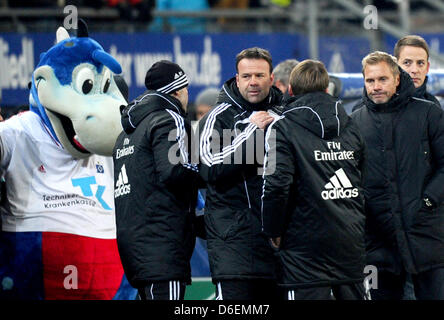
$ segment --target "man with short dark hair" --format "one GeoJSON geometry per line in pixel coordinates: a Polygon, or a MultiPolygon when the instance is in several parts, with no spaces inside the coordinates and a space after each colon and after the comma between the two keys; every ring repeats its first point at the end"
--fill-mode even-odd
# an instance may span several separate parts
{"type": "Polygon", "coordinates": [[[155,63],[148,71],[145,80],[147,91],[133,101],[123,110],[122,119],[123,131],[118,138],[113,152],[114,166],[116,217],[118,247],[125,273],[131,285],[138,289],[141,300],[183,300],[185,292],[185,286],[191,282],[190,259],[195,245],[194,214],[197,198],[197,167],[191,163],[189,150],[190,124],[184,119],[188,101],[188,79],[181,67],[173,62],[163,60],[155,63]]]}
{"type": "Polygon", "coordinates": [[[346,113],[340,102],[327,93],[329,78],[327,71],[321,62],[313,60],[306,60],[299,63],[291,72],[289,93],[293,96],[285,102],[281,116],[272,123],[267,130],[267,151],[264,167],[262,204],[263,228],[276,252],[278,267],[278,284],[286,289],[285,298],[289,300],[326,300],[334,298],[338,300],[367,299],[363,283],[364,278],[365,256],[364,226],[365,218],[361,180],[365,154],[364,143],[357,126],[346,113]]]}
{"type": "Polygon", "coordinates": [[[272,252],[261,229],[260,198],[262,183],[260,172],[264,151],[264,138],[263,131],[274,118],[266,111],[281,103],[282,93],[272,85],[272,60],[269,52],[260,48],[248,48],[238,54],[236,58],[237,75],[224,83],[216,105],[200,121],[200,174],[207,184],[205,215],[207,242],[211,274],[217,289],[217,299],[226,300],[276,299],[276,289],[274,264],[272,252]]]}
{"type": "Polygon", "coordinates": [[[366,173],[363,185],[364,189],[366,209],[367,263],[378,268],[378,287],[371,290],[372,299],[379,300],[385,299],[398,300],[402,299],[407,275],[411,274],[417,300],[444,299],[444,187],[444,113],[431,102],[414,97],[415,87],[411,77],[398,66],[396,58],[384,52],[377,51],[368,55],[362,60],[365,92],[363,106],[351,115],[359,127],[367,146],[366,173]]]}
{"type": "Polygon", "coordinates": [[[430,68],[429,55],[429,48],[427,42],[421,37],[417,35],[408,35],[398,40],[394,48],[394,55],[397,59],[398,65],[409,74],[413,81],[416,89],[414,93],[415,97],[428,100],[434,103],[439,107],[442,107],[434,95],[427,92],[427,84],[428,78],[427,74],[430,68]]]}

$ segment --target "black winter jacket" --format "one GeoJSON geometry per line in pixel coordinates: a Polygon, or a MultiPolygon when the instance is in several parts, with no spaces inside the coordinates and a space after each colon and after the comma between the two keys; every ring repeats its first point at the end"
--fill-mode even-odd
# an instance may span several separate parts
{"type": "Polygon", "coordinates": [[[264,133],[248,120],[253,111],[267,110],[280,103],[282,95],[278,88],[272,87],[269,96],[260,104],[251,104],[242,97],[236,85],[235,77],[224,84],[216,104],[199,123],[200,133],[200,174],[207,184],[205,215],[207,242],[211,274],[214,282],[221,279],[275,279],[272,251],[267,242],[265,235],[261,232],[260,209],[260,201],[262,186],[261,172],[264,152],[264,133]],[[255,144],[260,158],[254,157],[255,153],[254,149],[248,149],[255,144]]]}
{"type": "Polygon", "coordinates": [[[153,91],[147,91],[126,107],[122,115],[122,123],[124,130],[117,139],[113,154],[114,162],[116,218],[118,247],[125,273],[132,286],[137,287],[144,286],[146,282],[176,280],[190,282],[190,259],[195,245],[195,235],[193,226],[194,212],[197,196],[196,178],[198,178],[197,167],[190,164],[189,146],[190,126],[184,119],[185,115],[178,100],[172,96],[153,91]]]}
{"type": "Polygon", "coordinates": [[[432,102],[440,108],[441,108],[441,105],[435,96],[426,91],[427,88],[428,76],[426,76],[424,83],[419,87],[415,89],[415,92],[413,93],[413,97],[417,97],[418,98],[427,100],[432,102]]]}
{"type": "Polygon", "coordinates": [[[361,186],[362,173],[365,157],[365,145],[356,125],[346,113],[340,102],[327,93],[315,92],[293,97],[284,108],[281,117],[270,125],[267,131],[267,153],[264,177],[263,198],[263,219],[265,232],[271,237],[282,236],[280,249],[276,253],[279,262],[278,275],[280,285],[288,287],[304,287],[323,286],[363,281],[365,264],[364,207],[364,197],[361,186]]]}
{"type": "Polygon", "coordinates": [[[375,265],[380,269],[399,274],[403,268],[408,272],[414,274],[444,265],[444,209],[442,205],[444,198],[444,122],[443,111],[431,102],[413,97],[415,88],[409,75],[401,70],[400,82],[396,94],[385,104],[374,104],[365,94],[364,107],[357,110],[351,115],[358,125],[366,142],[368,154],[366,179],[364,183],[367,218],[366,232],[367,236],[367,263],[375,265]],[[436,209],[430,210],[425,208],[423,198],[428,196],[436,205],[436,209]]]}
{"type": "MultiPolygon", "coordinates": [[[[412,95],[414,97],[427,100],[432,102],[441,109],[441,105],[440,103],[435,96],[426,91],[427,88],[428,76],[426,76],[424,83],[419,87],[415,89],[412,95]]],[[[364,106],[364,98],[362,98],[353,106],[352,111],[352,112],[364,106]]],[[[365,87],[363,90],[363,95],[365,96],[366,95],[365,91],[365,87]]]]}

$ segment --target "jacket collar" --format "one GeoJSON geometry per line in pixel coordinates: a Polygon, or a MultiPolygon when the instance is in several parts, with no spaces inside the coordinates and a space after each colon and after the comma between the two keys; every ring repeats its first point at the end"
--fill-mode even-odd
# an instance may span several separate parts
{"type": "Polygon", "coordinates": [[[342,102],[329,94],[324,92],[311,92],[288,98],[281,114],[285,116],[292,114],[296,115],[292,119],[308,130],[312,132],[321,138],[326,139],[331,139],[340,135],[341,130],[348,124],[348,117],[342,106],[342,102]]]}
{"type": "Polygon", "coordinates": [[[179,114],[183,117],[186,117],[186,114],[182,108],[180,101],[174,97],[168,94],[164,94],[154,90],[149,90],[131,102],[123,111],[121,120],[124,131],[128,133],[132,133],[143,120],[146,117],[153,112],[163,110],[171,110],[179,114]]]}
{"type": "Polygon", "coordinates": [[[424,82],[420,87],[416,88],[414,93],[413,95],[414,97],[424,99],[426,94],[427,88],[428,76],[426,76],[424,82]]]}

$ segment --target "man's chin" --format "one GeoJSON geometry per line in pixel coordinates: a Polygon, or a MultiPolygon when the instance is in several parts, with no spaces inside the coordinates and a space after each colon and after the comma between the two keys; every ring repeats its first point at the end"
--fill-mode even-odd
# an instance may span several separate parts
{"type": "Polygon", "coordinates": [[[265,97],[259,96],[260,95],[256,95],[252,96],[249,96],[247,100],[251,103],[254,104],[258,103],[264,100],[265,97]]]}
{"type": "Polygon", "coordinates": [[[382,104],[386,103],[389,99],[388,99],[384,97],[385,98],[380,97],[382,98],[372,98],[371,100],[376,104],[382,104]]]}
{"type": "Polygon", "coordinates": [[[424,83],[419,80],[415,80],[413,81],[414,83],[415,88],[418,88],[424,83]]]}

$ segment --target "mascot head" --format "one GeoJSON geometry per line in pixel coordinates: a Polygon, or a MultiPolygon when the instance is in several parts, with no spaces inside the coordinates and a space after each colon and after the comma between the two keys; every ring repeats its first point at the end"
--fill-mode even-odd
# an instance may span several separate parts
{"type": "Polygon", "coordinates": [[[93,153],[108,156],[112,155],[112,151],[116,140],[122,129],[120,119],[120,106],[127,104],[116,84],[112,73],[121,73],[121,66],[114,58],[104,51],[100,45],[88,36],[86,24],[81,20],[79,20],[77,37],[70,37],[66,29],[60,27],[57,31],[57,44],[41,55],[39,63],[32,76],[30,99],[30,110],[38,114],[42,119],[51,134],[74,158],[86,158],[93,153]]]}

